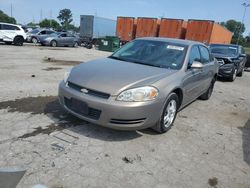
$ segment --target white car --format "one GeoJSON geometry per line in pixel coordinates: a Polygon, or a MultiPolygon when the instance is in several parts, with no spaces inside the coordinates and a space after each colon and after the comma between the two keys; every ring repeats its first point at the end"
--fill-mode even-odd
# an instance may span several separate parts
{"type": "Polygon", "coordinates": [[[23,30],[21,26],[13,24],[5,23],[0,22],[0,41],[7,43],[5,44],[10,44],[14,43],[15,45],[22,46],[24,42],[26,39],[26,34],[24,30],[23,30]]]}

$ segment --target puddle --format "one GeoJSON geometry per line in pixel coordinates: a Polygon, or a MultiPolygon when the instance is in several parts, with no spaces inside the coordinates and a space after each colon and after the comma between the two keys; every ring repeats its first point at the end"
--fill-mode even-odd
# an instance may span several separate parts
{"type": "Polygon", "coordinates": [[[48,67],[44,69],[41,70],[50,71],[59,70],[63,68],[57,67],[48,67]]]}
{"type": "Polygon", "coordinates": [[[76,61],[66,60],[60,60],[53,58],[49,57],[45,57],[43,60],[44,62],[49,63],[53,63],[59,65],[72,65],[70,66],[74,65],[77,65],[84,62],[80,61],[76,61]]]}
{"type": "Polygon", "coordinates": [[[47,113],[49,112],[44,112],[46,107],[47,103],[57,100],[57,97],[53,96],[40,96],[38,97],[31,97],[18,99],[11,101],[6,101],[0,102],[0,110],[3,109],[8,109],[9,112],[21,112],[25,113],[38,114],[47,113]]]}
{"type": "MultiPolygon", "coordinates": [[[[49,117],[54,122],[49,125],[45,127],[38,127],[34,129],[31,133],[26,133],[18,138],[26,138],[38,135],[39,134],[49,134],[55,131],[59,131],[59,134],[64,132],[60,130],[69,129],[73,132],[84,135],[84,136],[107,141],[121,141],[135,139],[142,136],[141,134],[135,131],[131,132],[127,131],[118,131],[106,128],[99,126],[95,126],[68,113],[63,109],[59,103],[57,96],[40,96],[38,97],[30,97],[8,101],[0,102],[0,109],[6,109],[10,112],[30,113],[34,115],[39,114],[43,114],[49,117]]],[[[57,135],[59,140],[60,138],[66,139],[65,135],[57,135]]]]}
{"type": "Polygon", "coordinates": [[[40,134],[49,134],[55,131],[59,131],[70,127],[74,127],[82,124],[86,124],[88,123],[76,117],[71,115],[64,110],[60,105],[58,100],[57,97],[53,96],[41,96],[37,97],[31,97],[19,99],[17,99],[13,101],[8,101],[0,102],[0,109],[8,109],[8,112],[15,112],[30,113],[34,115],[37,114],[44,114],[48,116],[56,122],[44,128],[40,127],[35,128],[33,132],[29,133],[27,133],[19,137],[20,138],[26,138],[40,134]]]}
{"type": "Polygon", "coordinates": [[[50,125],[45,128],[39,127],[35,128],[35,130],[33,132],[24,134],[24,135],[17,137],[20,138],[27,138],[38,135],[39,134],[46,134],[48,135],[55,131],[60,131],[64,129],[64,127],[55,125],[56,124],[52,124],[50,125]]]}

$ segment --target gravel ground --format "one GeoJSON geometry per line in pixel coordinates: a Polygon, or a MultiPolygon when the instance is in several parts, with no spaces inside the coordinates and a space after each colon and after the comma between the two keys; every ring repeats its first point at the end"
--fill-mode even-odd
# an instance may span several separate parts
{"type": "Polygon", "coordinates": [[[231,188],[239,187],[250,188],[250,72],[246,72],[242,77],[237,77],[236,82],[217,81],[214,92],[210,100],[204,101],[197,100],[180,112],[177,117],[174,127],[169,132],[160,135],[149,129],[140,131],[126,132],[117,131],[105,128],[82,121],[64,112],[59,106],[56,95],[59,81],[63,78],[64,71],[80,62],[109,55],[110,53],[80,48],[55,48],[27,45],[21,47],[0,45],[0,160],[0,167],[22,166],[28,169],[17,187],[21,188],[32,187],[32,185],[41,184],[54,188],[59,187],[152,187],[192,187],[196,188],[219,187],[231,188]]]}

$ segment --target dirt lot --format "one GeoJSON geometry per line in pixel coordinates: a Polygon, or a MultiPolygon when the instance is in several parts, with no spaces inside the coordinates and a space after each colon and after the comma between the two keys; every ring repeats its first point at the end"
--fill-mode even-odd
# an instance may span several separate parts
{"type": "Polygon", "coordinates": [[[0,167],[24,166],[28,170],[17,188],[22,187],[26,188],[36,184],[41,184],[51,187],[166,187],[192,187],[196,188],[219,187],[237,187],[250,188],[250,72],[245,72],[242,78],[237,78],[235,82],[218,81],[215,86],[215,90],[209,102],[197,100],[179,113],[174,126],[168,133],[159,135],[149,129],[135,132],[121,132],[108,129],[82,121],[68,114],[61,109],[56,98],[58,83],[63,77],[65,70],[80,62],[109,55],[109,53],[81,48],[51,48],[27,45],[20,47],[0,45],[0,160],[0,167]]]}

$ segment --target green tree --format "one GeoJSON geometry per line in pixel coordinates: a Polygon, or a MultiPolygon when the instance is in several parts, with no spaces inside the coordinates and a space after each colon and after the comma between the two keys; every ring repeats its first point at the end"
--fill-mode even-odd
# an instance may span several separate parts
{"type": "Polygon", "coordinates": [[[70,9],[63,9],[61,10],[60,11],[58,17],[57,17],[59,21],[60,21],[63,28],[67,29],[69,25],[73,20],[72,18],[72,14],[70,9]]]}
{"type": "Polygon", "coordinates": [[[69,24],[67,29],[70,30],[74,31],[75,32],[79,32],[80,31],[80,27],[76,27],[75,25],[71,24],[69,24]]]}
{"type": "Polygon", "coordinates": [[[46,19],[42,20],[39,24],[40,27],[48,28],[59,29],[60,28],[60,24],[55,20],[53,19],[49,20],[51,19],[46,19]]]}
{"type": "Polygon", "coordinates": [[[232,43],[237,43],[238,39],[239,39],[239,43],[245,42],[244,41],[243,33],[245,32],[245,25],[238,21],[234,20],[229,20],[225,22],[221,22],[221,26],[222,25],[227,28],[227,29],[233,33],[233,36],[232,43]]]}
{"type": "Polygon", "coordinates": [[[36,27],[38,24],[39,26],[39,24],[31,22],[30,22],[26,25],[32,27],[36,27]]]}
{"type": "Polygon", "coordinates": [[[0,22],[4,22],[9,23],[16,24],[16,22],[15,18],[9,16],[2,11],[0,9],[0,22]]]}

